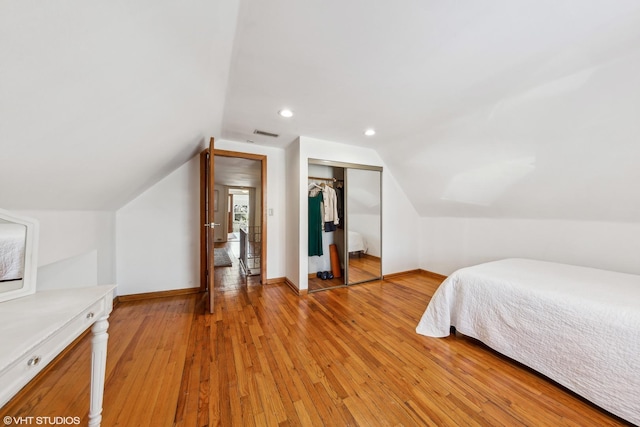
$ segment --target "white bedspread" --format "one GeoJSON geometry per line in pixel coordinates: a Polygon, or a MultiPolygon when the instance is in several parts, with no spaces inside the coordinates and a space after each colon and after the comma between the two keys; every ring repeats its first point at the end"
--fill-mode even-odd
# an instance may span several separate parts
{"type": "Polygon", "coordinates": [[[362,234],[352,231],[348,231],[348,252],[356,252],[361,251],[366,252],[367,248],[362,234]]]}
{"type": "Polygon", "coordinates": [[[23,277],[24,257],[26,233],[25,225],[0,223],[0,281],[5,281],[21,279],[23,277]]]}
{"type": "Polygon", "coordinates": [[[507,259],[458,270],[444,281],[433,296],[416,329],[419,334],[434,337],[448,336],[452,325],[462,334],[476,338],[497,351],[534,369],[605,409],[635,424],[640,424],[640,276],[547,262],[521,259],[507,259]]]}

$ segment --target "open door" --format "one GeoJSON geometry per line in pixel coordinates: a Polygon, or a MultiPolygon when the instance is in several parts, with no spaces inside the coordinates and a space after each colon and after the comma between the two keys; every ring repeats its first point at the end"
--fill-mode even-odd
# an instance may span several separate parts
{"type": "Polygon", "coordinates": [[[214,169],[215,165],[214,146],[214,140],[213,136],[210,140],[206,168],[205,190],[207,203],[206,204],[206,221],[204,225],[206,228],[206,243],[207,265],[206,283],[208,294],[207,303],[209,312],[214,313],[214,280],[215,276],[214,253],[214,229],[217,224],[214,223],[214,205],[215,173],[214,169]]]}
{"type": "MultiPolygon", "coordinates": [[[[205,296],[209,312],[214,313],[214,244],[216,239],[213,227],[217,227],[221,224],[212,224],[215,220],[215,205],[220,202],[223,207],[226,202],[225,195],[219,194],[220,200],[215,201],[215,160],[218,159],[218,170],[225,169],[225,162],[220,163],[222,159],[231,159],[233,163],[241,159],[242,167],[246,167],[247,161],[258,161],[260,165],[259,170],[259,179],[255,186],[257,192],[254,211],[255,218],[251,221],[255,228],[253,253],[254,271],[259,268],[260,284],[267,284],[266,258],[267,254],[266,224],[267,222],[266,209],[267,167],[267,157],[263,155],[214,149],[214,138],[211,139],[209,148],[202,151],[200,157],[200,214],[201,222],[205,226],[201,229],[200,240],[200,292],[208,292],[205,296]]],[[[229,184],[218,174],[219,185],[229,184]]],[[[252,175],[257,171],[251,170],[252,175]]],[[[219,235],[217,241],[221,241],[219,235]]]]}

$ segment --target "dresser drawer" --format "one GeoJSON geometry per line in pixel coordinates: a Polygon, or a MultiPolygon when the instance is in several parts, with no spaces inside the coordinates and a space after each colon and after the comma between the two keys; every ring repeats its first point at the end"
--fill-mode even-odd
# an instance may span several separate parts
{"type": "Polygon", "coordinates": [[[2,386],[0,392],[0,406],[2,406],[55,358],[58,354],[101,317],[111,311],[112,301],[109,297],[94,302],[91,306],[72,318],[60,328],[31,347],[8,366],[0,372],[0,382],[2,386]]]}

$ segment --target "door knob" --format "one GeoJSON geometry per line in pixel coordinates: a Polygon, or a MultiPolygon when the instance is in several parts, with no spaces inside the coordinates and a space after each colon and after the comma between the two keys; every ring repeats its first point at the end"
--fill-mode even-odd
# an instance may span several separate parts
{"type": "Polygon", "coordinates": [[[205,223],[204,226],[206,227],[215,228],[215,226],[219,226],[221,224],[215,223],[205,223]]]}

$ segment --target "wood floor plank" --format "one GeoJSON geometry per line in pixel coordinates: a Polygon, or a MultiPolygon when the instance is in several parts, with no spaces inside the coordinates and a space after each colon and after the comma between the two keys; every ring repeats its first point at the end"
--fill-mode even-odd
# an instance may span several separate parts
{"type": "MultiPolygon", "coordinates": [[[[203,295],[189,295],[119,303],[110,320],[103,426],[185,426],[390,425],[486,426],[511,425],[621,426],[627,424],[587,402],[549,380],[467,337],[428,338],[415,334],[415,326],[440,281],[417,272],[352,287],[297,296],[285,285],[262,286],[254,282],[226,285],[234,273],[230,270],[217,284],[215,314],[205,314],[203,295]]],[[[88,408],[89,336],[83,340],[25,392],[0,409],[0,416],[79,416],[86,423],[88,408]]]]}

